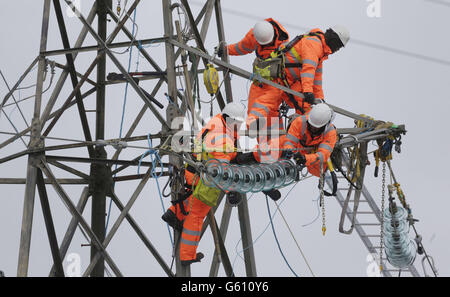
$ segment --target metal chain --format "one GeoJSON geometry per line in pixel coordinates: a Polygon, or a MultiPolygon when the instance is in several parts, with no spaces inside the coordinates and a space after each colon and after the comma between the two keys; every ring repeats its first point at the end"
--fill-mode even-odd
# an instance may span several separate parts
{"type": "Polygon", "coordinates": [[[325,236],[326,230],[326,218],[325,213],[324,194],[324,173],[321,173],[320,176],[319,184],[320,186],[320,199],[322,214],[322,228],[323,236],[325,236]]]}
{"type": "Polygon", "coordinates": [[[386,162],[383,162],[382,167],[382,182],[381,203],[381,214],[380,243],[380,262],[379,266],[381,272],[383,269],[383,263],[382,259],[383,257],[384,237],[384,221],[385,201],[385,186],[386,166],[386,162]]]}
{"type": "Polygon", "coordinates": [[[120,16],[121,14],[121,0],[118,0],[117,5],[117,15],[120,16]]]}

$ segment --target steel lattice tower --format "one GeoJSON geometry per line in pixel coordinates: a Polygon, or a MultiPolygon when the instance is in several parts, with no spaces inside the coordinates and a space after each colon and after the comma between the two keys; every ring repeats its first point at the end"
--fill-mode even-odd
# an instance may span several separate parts
{"type": "MultiPolygon", "coordinates": [[[[182,266],[176,257],[176,272],[172,271],[131,215],[129,211],[147,182],[151,178],[152,162],[142,162],[141,166],[148,168],[145,174],[115,177],[117,173],[125,168],[138,165],[140,156],[130,160],[118,160],[123,144],[147,139],[147,135],[134,135],[134,131],[146,110],[150,110],[161,126],[161,132],[151,137],[160,139],[163,144],[177,131],[172,128],[174,119],[193,110],[192,92],[188,86],[194,79],[193,74],[202,75],[198,65],[212,63],[219,67],[223,74],[225,93],[217,93],[217,101],[220,108],[233,100],[230,73],[250,80],[253,74],[228,63],[228,57],[217,59],[207,54],[203,44],[208,30],[212,14],[215,13],[218,35],[217,43],[225,41],[224,28],[220,0],[207,0],[198,16],[194,18],[187,0],[180,0],[186,12],[196,47],[188,46],[173,19],[173,6],[170,0],[162,0],[164,27],[164,35],[158,38],[135,40],[133,35],[125,26],[130,23],[130,17],[142,0],[134,0],[121,19],[112,11],[112,0],[97,0],[86,17],[81,14],[70,0],[63,1],[75,11],[83,27],[75,43],[69,41],[60,0],[43,0],[44,4],[39,55],[1,102],[0,109],[7,103],[13,93],[36,64],[38,68],[33,116],[29,127],[19,132],[0,144],[0,150],[24,136],[31,137],[26,150],[0,158],[0,164],[25,156],[29,159],[25,179],[0,178],[0,184],[25,184],[25,190],[17,276],[27,276],[30,252],[34,205],[37,188],[43,211],[48,238],[54,263],[50,276],[64,276],[62,263],[78,225],[84,230],[91,242],[91,262],[84,275],[103,276],[106,262],[117,277],[123,275],[107,251],[107,246],[125,218],[168,276],[190,276],[190,268],[182,266]],[[108,86],[106,69],[107,63],[111,63],[121,71],[122,83],[128,82],[145,105],[123,138],[105,140],[105,93],[108,86]],[[148,79],[158,79],[156,86],[150,94],[143,90],[116,57],[112,49],[128,47],[131,43],[152,66],[155,71],[148,79]],[[73,106],[76,106],[85,141],[76,144],[46,145],[45,139],[51,137],[50,132],[63,113],[73,106]],[[59,245],[56,236],[45,184],[51,184],[68,209],[72,218],[65,235],[59,245]],[[42,99],[44,75],[47,61],[51,57],[65,58],[65,66],[45,106],[42,99]],[[114,184],[122,180],[141,180],[127,204],[123,205],[114,192],[114,184]],[[47,51],[47,39],[52,7],[55,13],[63,49],[47,51]],[[142,45],[153,43],[165,43],[166,69],[162,69],[142,45]],[[121,214],[109,232],[105,234],[106,197],[111,198],[121,214]],[[84,100],[95,92],[96,98],[95,131],[88,124],[84,100]],[[157,108],[153,96],[162,88],[167,88],[167,94],[174,104],[168,105],[163,116],[157,108]],[[85,73],[77,73],[77,55],[82,52],[98,52],[85,73]],[[85,185],[78,203],[74,204],[62,186],[64,184],[85,185]],[[64,150],[79,147],[87,148],[88,157],[64,156],[64,150]],[[60,162],[90,163],[90,173],[84,173],[60,162]],[[186,63],[186,53],[197,58],[191,65],[191,71],[177,71],[177,64],[186,63]],[[57,178],[49,165],[57,167],[78,177],[77,179],[57,178]],[[82,214],[90,196],[92,207],[91,223],[87,222],[82,214]],[[177,89],[177,80],[182,75],[186,81],[187,91],[183,94],[177,89]],[[61,96],[59,91],[67,84],[71,84],[72,92],[66,99],[61,96]],[[98,46],[82,46],[88,34],[96,40],[98,46]],[[119,146],[113,157],[106,155],[105,145],[119,146]],[[108,17],[118,23],[112,32],[107,32],[107,21],[108,17]],[[131,40],[126,42],[114,42],[120,31],[131,40]],[[89,91],[82,93],[81,88],[88,82],[94,85],[89,91]],[[65,103],[58,109],[54,109],[56,101],[65,103]],[[96,74],[95,83],[90,76],[95,70],[96,74]],[[97,17],[97,29],[92,23],[97,17]],[[53,152],[62,152],[62,156],[56,156],[53,152]],[[203,20],[202,26],[198,30],[198,25],[203,20]],[[114,170],[112,166],[121,166],[114,170]]],[[[210,272],[210,276],[217,276],[220,263],[224,265],[227,276],[234,275],[224,244],[232,208],[226,204],[219,227],[214,216],[216,206],[204,222],[202,235],[210,225],[216,242],[216,250],[210,272]]],[[[399,128],[385,128],[372,131],[364,128],[352,128],[338,129],[340,137],[339,145],[342,149],[359,146],[361,150],[361,163],[366,164],[368,142],[404,132],[404,126],[399,128]]],[[[247,276],[257,276],[247,200],[243,199],[238,211],[247,276]]],[[[370,253],[376,253],[376,245],[370,241],[371,237],[363,223],[359,223],[344,197],[351,188],[339,188],[337,199],[370,253]]],[[[373,224],[380,224],[380,211],[370,194],[364,186],[364,165],[357,182],[363,189],[348,193],[358,203],[362,194],[370,208],[370,215],[376,220],[373,224]]],[[[338,114],[366,123],[369,127],[375,120],[330,105],[338,114]]],[[[169,153],[169,161],[174,172],[180,173],[185,165],[180,155],[169,153]]],[[[261,81],[297,96],[302,95],[275,83],[262,79],[261,81]]],[[[180,185],[174,184],[172,194],[173,201],[180,185]]],[[[414,277],[419,275],[413,265],[409,270],[414,277]]],[[[390,276],[392,271],[386,268],[383,275],[390,276]]],[[[348,161],[348,155],[343,152],[343,159],[348,161]]],[[[354,170],[348,162],[345,167],[354,170]]],[[[166,167],[163,176],[170,173],[166,167]]],[[[219,205],[223,198],[223,194],[219,199],[219,205]]]]}

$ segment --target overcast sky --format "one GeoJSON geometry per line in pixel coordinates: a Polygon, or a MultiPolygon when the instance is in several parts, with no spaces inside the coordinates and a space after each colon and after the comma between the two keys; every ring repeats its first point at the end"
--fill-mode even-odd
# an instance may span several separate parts
{"type": "MultiPolygon", "coordinates": [[[[277,1],[259,0],[246,1],[222,0],[225,35],[228,43],[238,42],[257,20],[271,17],[282,23],[293,37],[309,28],[325,29],[334,24],[343,24],[349,28],[352,38],[347,47],[324,62],[324,83],[325,99],[335,105],[359,114],[366,114],[378,119],[406,125],[408,132],[404,138],[402,154],[394,154],[393,167],[415,215],[420,221],[416,224],[428,253],[434,257],[440,276],[450,276],[448,209],[450,205],[448,194],[449,143],[446,129],[449,116],[448,78],[450,73],[450,43],[444,36],[448,36],[450,1],[400,0],[394,1],[380,0],[380,10],[369,8],[373,1],[355,0],[277,1]]],[[[307,226],[317,215],[317,178],[299,183],[280,207],[316,276],[366,276],[368,253],[357,234],[345,235],[338,232],[339,217],[342,210],[334,198],[326,199],[327,235],[322,237],[320,219],[307,226]]],[[[0,34],[0,69],[11,87],[39,53],[43,1],[17,0],[2,2],[0,34]]],[[[0,185],[0,268],[8,276],[16,275],[24,192],[24,185],[0,185]]],[[[125,276],[164,276],[163,271],[125,221],[107,249],[125,276]]],[[[167,262],[171,262],[171,244],[166,226],[161,220],[162,208],[155,181],[150,179],[130,212],[167,262]]],[[[271,229],[269,227],[254,245],[258,276],[292,276],[278,250],[271,229]]],[[[36,196],[29,276],[44,276],[48,274],[52,261],[38,196],[36,196]]],[[[137,12],[138,38],[143,39],[163,36],[161,0],[142,0],[137,12]]],[[[106,103],[106,139],[118,138],[124,93],[124,84],[107,87],[106,103]]],[[[287,259],[298,275],[310,275],[298,249],[281,217],[277,215],[274,219],[276,231],[287,259]]],[[[233,210],[226,245],[237,276],[245,276],[245,267],[239,253],[241,249],[237,210],[233,210]]],[[[82,140],[83,136],[76,107],[65,113],[52,131],[51,136],[82,140]]],[[[254,240],[264,231],[269,221],[264,196],[256,193],[249,200],[251,224],[254,240]]],[[[58,239],[60,243],[71,217],[51,186],[47,186],[58,239]]],[[[208,275],[214,245],[209,229],[197,249],[207,255],[201,264],[192,265],[192,276],[208,275]]],[[[0,177],[25,178],[27,157],[0,164],[0,177]]],[[[126,132],[144,103],[130,87],[127,101],[124,126],[126,132]]],[[[89,247],[80,247],[87,242],[78,229],[68,253],[80,254],[82,271],[89,265],[89,247]]],[[[160,125],[154,116],[147,112],[134,135],[159,132],[160,125]]],[[[366,171],[366,185],[380,205],[381,179],[373,178],[374,162],[366,171]]],[[[246,100],[249,86],[248,80],[233,76],[232,83],[234,100],[246,100]]],[[[60,49],[62,45],[52,7],[48,44],[48,49],[60,49]]],[[[116,193],[125,205],[139,181],[116,183],[116,193]]],[[[75,42],[82,26],[77,19],[65,16],[71,45],[75,42]]],[[[214,13],[205,44],[210,54],[218,42],[214,13]]],[[[19,131],[27,127],[17,108],[9,106],[4,108],[19,131]]],[[[145,50],[165,69],[164,45],[153,45],[145,50]]],[[[77,70],[83,74],[96,55],[91,52],[80,54],[76,62],[77,70]]],[[[134,49],[132,57],[131,70],[154,70],[143,57],[138,58],[134,49]]],[[[0,158],[25,149],[24,143],[19,140],[0,150],[0,158]]],[[[233,64],[250,71],[254,55],[230,58],[233,64]]],[[[31,122],[34,102],[32,98],[19,104],[27,122],[31,122]]],[[[83,186],[64,186],[74,203],[78,202],[83,186]]],[[[144,150],[128,148],[121,155],[120,159],[130,159],[142,154],[144,150]]],[[[59,108],[72,90],[68,80],[54,109],[59,108]]],[[[15,132],[2,113],[0,117],[0,132],[15,132]]],[[[75,149],[57,153],[73,156],[87,157],[86,149],[75,149]]],[[[339,127],[353,127],[352,121],[338,116],[335,123],[339,127]]],[[[32,87],[15,93],[17,101],[30,95],[35,91],[32,87]]],[[[163,86],[156,96],[166,107],[167,86],[163,86]]],[[[81,0],[81,11],[86,17],[93,1],[81,0]]],[[[36,69],[21,84],[26,87],[36,82],[36,69]]],[[[95,114],[87,113],[92,133],[95,138],[95,114]]],[[[86,109],[95,109],[95,95],[85,100],[86,109]]],[[[199,12],[203,1],[190,1],[195,15],[199,12]]],[[[57,177],[75,177],[52,166],[57,177]]],[[[117,56],[123,65],[128,66],[128,52],[117,56]]],[[[146,81],[141,84],[150,92],[157,81],[146,81]]],[[[0,81],[0,99],[8,92],[4,82],[0,81]]],[[[110,227],[120,214],[113,206],[110,227]]],[[[69,163],[88,174],[89,166],[69,163]]],[[[65,56],[56,56],[49,58],[65,65],[65,56]]],[[[108,60],[107,72],[118,72],[117,68],[108,60]]],[[[83,45],[95,45],[93,38],[89,35],[83,45]]],[[[133,167],[120,174],[136,174],[137,169],[133,167]]],[[[209,105],[204,103],[202,111],[205,116],[209,114],[209,105]]],[[[45,105],[51,93],[52,88],[42,97],[45,105]]],[[[90,220],[89,202],[83,216],[90,220]]],[[[115,41],[127,41],[126,37],[120,33],[115,41]]],[[[52,87],[62,71],[57,68],[52,87]]],[[[108,157],[112,157],[115,149],[107,147],[108,157]]],[[[50,69],[44,86],[50,85],[50,69]]],[[[210,97],[202,90],[202,99],[206,101],[210,97]]],[[[0,134],[0,143],[10,137],[0,134]]],[[[221,206],[217,213],[219,222],[223,210],[221,206]]],[[[423,274],[418,255],[416,265],[423,274]]],[[[66,142],[45,141],[47,145],[66,142]]],[[[109,22],[108,35],[115,25],[109,22]]],[[[289,187],[282,190],[283,196],[288,193],[289,187]]],[[[171,203],[164,199],[165,209],[171,203]]],[[[96,80],[95,70],[90,78],[96,80]]],[[[159,181],[164,186],[166,178],[159,181]]],[[[90,89],[88,84],[81,91],[90,89]]],[[[70,263],[65,259],[64,268],[70,263]]],[[[368,206],[361,205],[362,212],[368,206]]],[[[374,235],[380,230],[374,227],[374,235]]],[[[271,202],[272,212],[276,206],[271,202]]]]}

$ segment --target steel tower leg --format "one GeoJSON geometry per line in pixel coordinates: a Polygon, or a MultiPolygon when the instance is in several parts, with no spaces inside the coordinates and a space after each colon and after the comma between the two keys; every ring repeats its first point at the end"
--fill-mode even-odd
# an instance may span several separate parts
{"type": "MultiPolygon", "coordinates": [[[[26,277],[28,274],[29,256],[30,253],[32,226],[35,194],[36,189],[37,175],[36,161],[39,157],[30,153],[28,160],[26,184],[23,213],[20,244],[17,276],[22,277],[26,277]]],[[[45,64],[46,64],[45,57],[41,56],[39,57],[36,88],[36,95],[33,118],[31,128],[31,138],[29,148],[40,146],[42,143],[39,138],[40,134],[40,123],[39,119],[40,115],[44,76],[45,64]]],[[[45,0],[41,33],[40,52],[46,51],[49,22],[50,8],[50,0],[45,0]]]]}

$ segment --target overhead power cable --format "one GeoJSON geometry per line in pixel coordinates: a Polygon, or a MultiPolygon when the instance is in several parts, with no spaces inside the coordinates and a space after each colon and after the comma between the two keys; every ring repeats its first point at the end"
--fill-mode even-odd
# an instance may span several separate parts
{"type": "MultiPolygon", "coordinates": [[[[389,52],[418,59],[436,63],[443,65],[450,66],[450,61],[432,57],[407,51],[386,46],[353,38],[353,36],[349,41],[349,43],[353,43],[372,48],[389,52]]],[[[232,14],[237,16],[257,20],[261,20],[260,16],[250,14],[232,9],[222,7],[222,11],[226,13],[232,14]]],[[[311,29],[306,27],[300,26],[293,24],[283,22],[283,25],[306,32],[311,29]]],[[[442,1],[434,0],[431,2],[434,2],[450,6],[450,4],[442,1]]],[[[199,2],[195,1],[190,1],[195,5],[204,5],[199,2]]]]}
{"type": "MultiPolygon", "coordinates": [[[[14,101],[16,106],[20,113],[27,127],[29,127],[29,125],[18,103],[14,95],[12,93],[12,97],[14,101]]],[[[4,82],[9,92],[10,91],[11,93],[11,89],[2,71],[0,69],[0,75],[1,75],[4,82]]]]}
{"type": "Polygon", "coordinates": [[[450,3],[445,1],[439,0],[424,0],[427,2],[431,2],[433,3],[442,5],[450,7],[450,3]]]}

